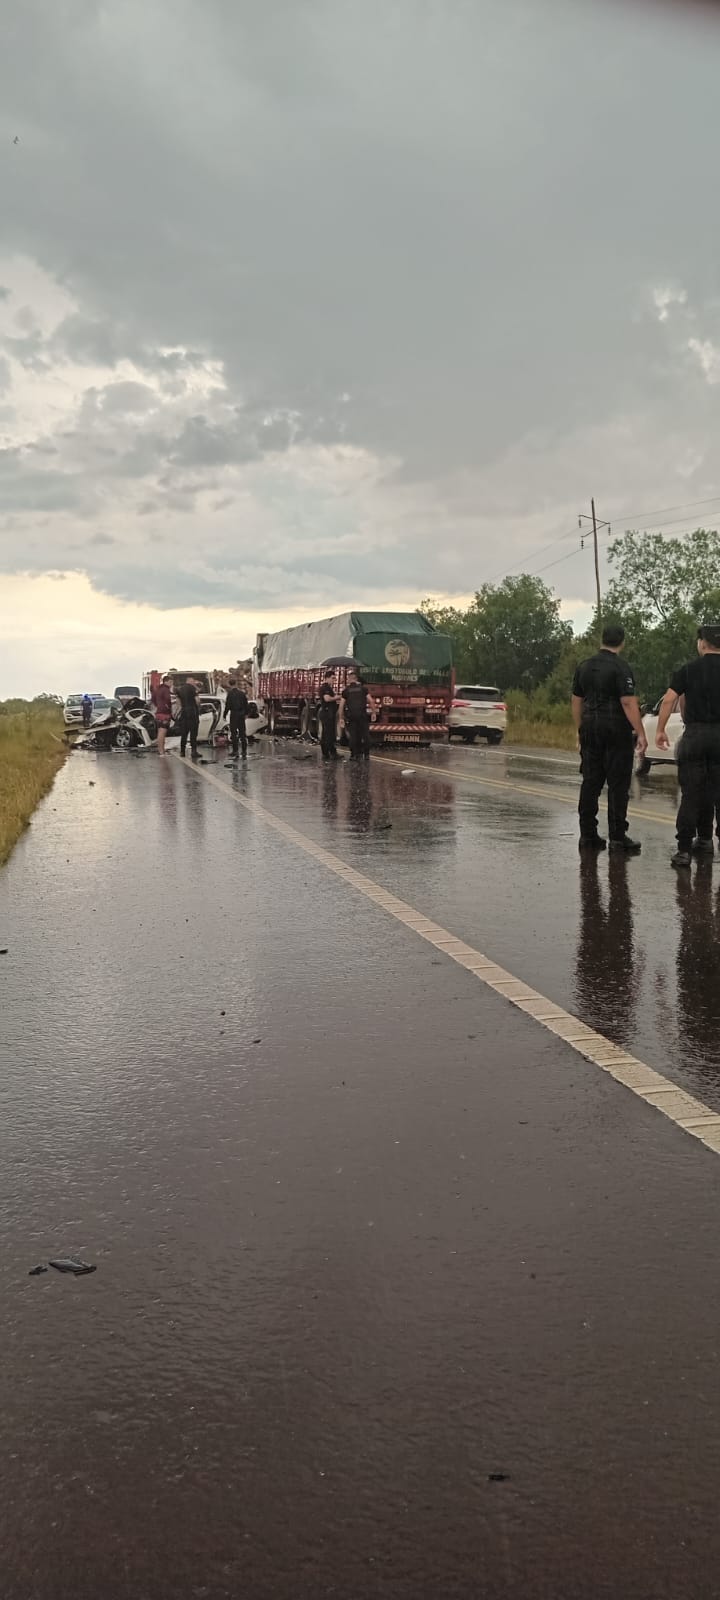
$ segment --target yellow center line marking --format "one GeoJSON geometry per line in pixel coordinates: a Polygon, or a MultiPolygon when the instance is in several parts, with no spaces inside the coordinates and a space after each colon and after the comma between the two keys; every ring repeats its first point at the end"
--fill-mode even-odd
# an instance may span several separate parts
{"type": "MultiPolygon", "coordinates": [[[[439,769],[422,762],[412,761],[413,770],[425,772],[434,778],[478,784],[535,796],[546,800],[550,798],[577,807],[578,801],[578,793],[564,793],[548,786],[541,787],[472,774],[465,774],[453,769],[439,769]]],[[[636,807],[628,806],[628,815],[644,820],[648,820],[675,828],[675,818],[636,807]]],[[[393,765],[405,769],[409,763],[396,758],[383,755],[375,758],[379,765],[393,765]]]]}
{"type": "Polygon", "coordinates": [[[720,1115],[645,1063],[588,1026],[437,923],[353,867],[253,799],[236,791],[229,783],[202,767],[187,767],[175,751],[170,754],[197,780],[207,781],[289,843],[294,845],[407,929],[409,935],[417,937],[467,971],[469,975],[525,1015],[530,1022],[554,1035],[563,1046],[596,1065],[646,1104],[715,1153],[720,1154],[720,1115]]]}

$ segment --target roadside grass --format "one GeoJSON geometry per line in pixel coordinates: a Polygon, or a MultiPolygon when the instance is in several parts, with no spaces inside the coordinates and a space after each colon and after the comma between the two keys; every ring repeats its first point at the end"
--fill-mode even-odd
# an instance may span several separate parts
{"type": "Polygon", "coordinates": [[[67,754],[67,749],[62,739],[63,719],[61,707],[45,701],[29,703],[15,700],[0,703],[0,866],[7,860],[15,843],[27,826],[39,801],[49,789],[67,754]]]}
{"type": "Polygon", "coordinates": [[[571,721],[566,724],[553,721],[531,720],[522,717],[509,720],[506,735],[506,742],[511,745],[523,745],[576,751],[577,735],[571,721]]]}

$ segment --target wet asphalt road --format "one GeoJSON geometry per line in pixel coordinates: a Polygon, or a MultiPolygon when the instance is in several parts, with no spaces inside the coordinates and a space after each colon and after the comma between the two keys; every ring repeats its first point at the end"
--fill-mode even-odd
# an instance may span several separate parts
{"type": "Polygon", "coordinates": [[[239,774],[214,766],[227,795],[175,759],[73,756],[0,881],[0,1136],[3,1157],[0,1257],[3,1326],[0,1589],[4,1600],[364,1597],[672,1600],[717,1595],[720,1295],[715,1282],[719,1160],[231,801],[234,785],[715,1106],[720,1106],[717,867],[678,883],[669,868],[673,785],[659,773],[632,799],[643,858],[580,868],[575,845],[575,764],[478,749],[399,754],[363,769],[325,769],[296,747],[262,745],[239,774]],[[87,1279],[26,1276],[35,1262],[77,1250],[99,1266],[87,1279]]]}

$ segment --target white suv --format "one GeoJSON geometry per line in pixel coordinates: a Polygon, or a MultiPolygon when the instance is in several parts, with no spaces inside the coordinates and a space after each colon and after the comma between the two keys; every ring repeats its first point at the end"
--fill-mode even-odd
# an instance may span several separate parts
{"type": "Polygon", "coordinates": [[[684,731],[684,723],[679,709],[670,714],[667,724],[667,732],[671,748],[667,751],[657,749],[656,738],[661,701],[654,708],[643,716],[643,725],[648,744],[647,753],[641,757],[636,757],[635,766],[636,773],[640,776],[646,776],[654,765],[675,765],[677,761],[677,747],[684,731]]]}
{"type": "Polygon", "coordinates": [[[448,718],[448,739],[459,736],[467,743],[473,743],[479,734],[487,739],[488,744],[499,745],[502,741],[507,727],[507,708],[497,688],[472,685],[457,685],[448,718]]]}

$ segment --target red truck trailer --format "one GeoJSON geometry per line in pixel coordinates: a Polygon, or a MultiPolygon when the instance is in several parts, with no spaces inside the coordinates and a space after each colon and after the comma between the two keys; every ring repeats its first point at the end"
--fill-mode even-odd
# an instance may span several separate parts
{"type": "Polygon", "coordinates": [[[345,685],[349,670],[356,669],[369,691],[375,712],[370,735],[374,744],[414,743],[425,744],[447,738],[448,715],[453,691],[452,648],[450,638],[438,633],[420,613],[357,611],[258,636],[253,665],[253,687],[256,699],[264,706],[269,733],[316,735],[319,687],[328,669],[338,694],[345,685]]]}

